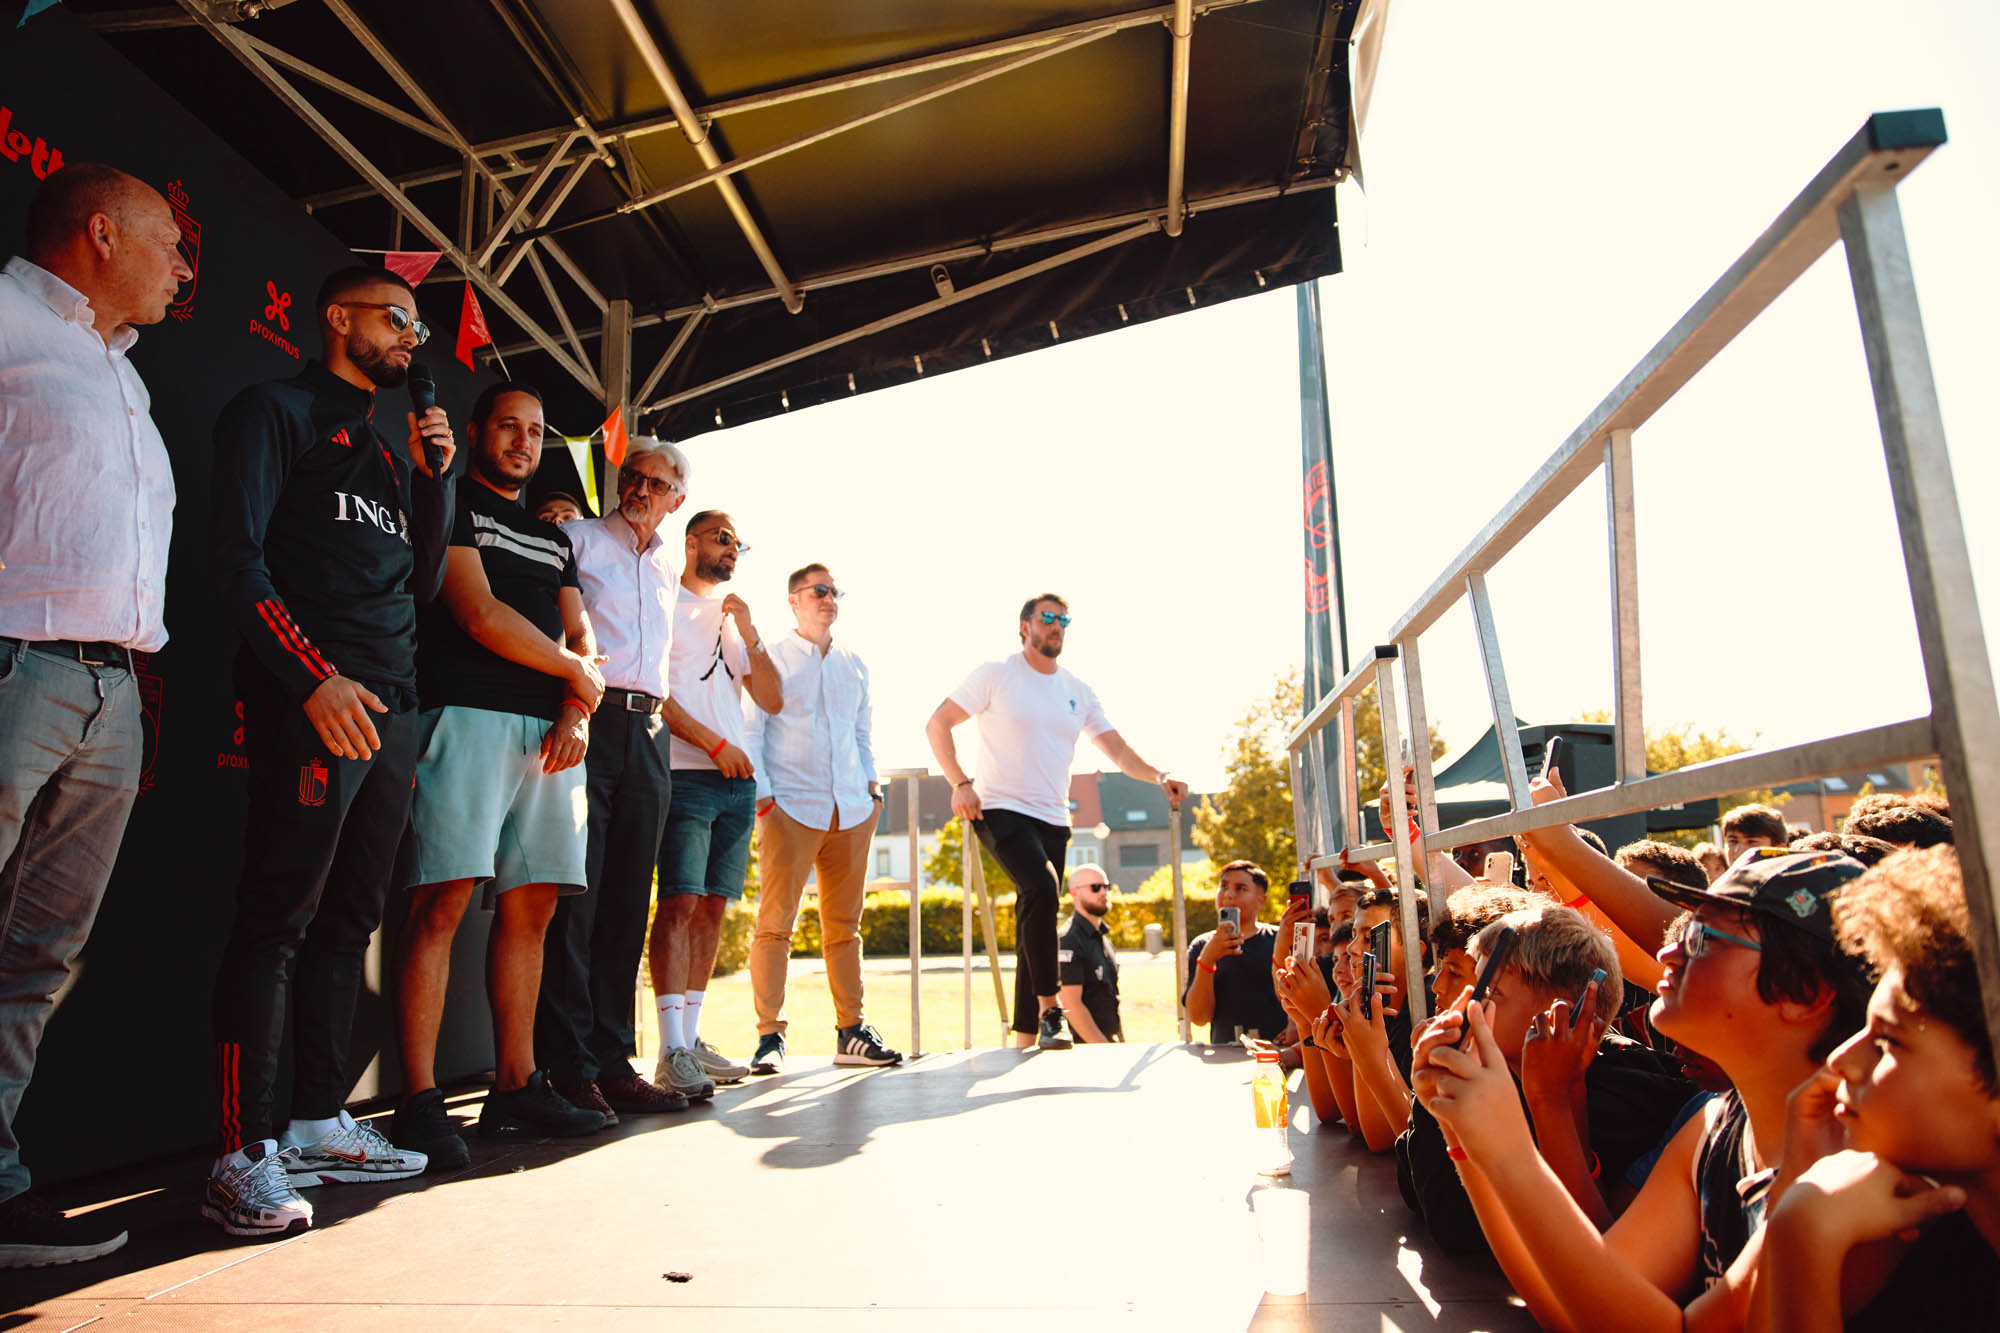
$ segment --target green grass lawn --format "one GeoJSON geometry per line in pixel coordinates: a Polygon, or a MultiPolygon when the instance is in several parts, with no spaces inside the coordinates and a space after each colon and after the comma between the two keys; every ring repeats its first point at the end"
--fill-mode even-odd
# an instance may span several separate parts
{"type": "MultiPolygon", "coordinates": [[[[1178,1040],[1172,952],[1151,958],[1136,950],[1120,954],[1121,1017],[1128,1042],[1170,1042],[1178,1040]]],[[[822,966],[817,958],[791,959],[787,1004],[789,1049],[795,1054],[831,1054],[835,1020],[822,966]]],[[[712,980],[703,1008],[700,1034],[728,1056],[747,1061],[756,1046],[756,1025],[747,968],[712,980]]],[[[963,978],[956,958],[926,958],[920,975],[924,1048],[932,1052],[964,1047],[963,978]]],[[[892,1048],[910,1050],[909,970],[907,961],[868,961],[864,979],[867,1016],[892,1048]]],[[[1004,1023],[996,1015],[991,981],[982,956],[975,954],[972,982],[973,1046],[999,1046],[1004,1023]]],[[[642,989],[640,1051],[649,1058],[657,1055],[657,1030],[651,1022],[652,994],[642,989]]],[[[1010,1014],[1013,994],[1012,956],[1003,961],[1002,980],[1010,1014]]]]}

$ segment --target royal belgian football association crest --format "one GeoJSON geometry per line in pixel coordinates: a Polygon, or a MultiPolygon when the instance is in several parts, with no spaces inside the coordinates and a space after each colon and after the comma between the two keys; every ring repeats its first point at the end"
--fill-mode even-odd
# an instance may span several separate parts
{"type": "Polygon", "coordinates": [[[299,801],[303,806],[316,807],[322,805],[325,799],[328,770],[322,762],[316,758],[301,766],[299,784],[299,801]]]}
{"type": "Polygon", "coordinates": [[[168,186],[168,201],[181,234],[179,249],[191,272],[191,276],[168,311],[177,321],[184,322],[192,316],[198,279],[201,226],[189,213],[189,198],[181,182],[175,179],[168,186]]]}

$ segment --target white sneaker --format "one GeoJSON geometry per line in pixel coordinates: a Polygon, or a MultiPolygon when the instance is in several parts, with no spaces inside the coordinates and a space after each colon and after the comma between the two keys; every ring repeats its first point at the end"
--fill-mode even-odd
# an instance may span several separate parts
{"type": "Polygon", "coordinates": [[[296,1141],[288,1130],[278,1141],[292,1186],[301,1189],[328,1183],[384,1182],[407,1178],[424,1172],[429,1160],[423,1153],[397,1147],[374,1128],[358,1123],[344,1110],[339,1113],[340,1128],[324,1139],[309,1143],[296,1141]]]}
{"type": "Polygon", "coordinates": [[[280,1153],[274,1140],[261,1140],[218,1159],[205,1185],[201,1213],[233,1236],[271,1236],[303,1231],[311,1226],[313,1207],[296,1193],[288,1176],[286,1160],[292,1153],[280,1153]]]}
{"type": "Polygon", "coordinates": [[[731,1083],[743,1081],[751,1072],[750,1067],[733,1061],[723,1055],[705,1040],[697,1038],[692,1047],[694,1056],[704,1073],[720,1083],[731,1083]]]}
{"type": "Polygon", "coordinates": [[[653,1082],[681,1094],[691,1100],[710,1098],[714,1095],[715,1083],[702,1069],[693,1051],[685,1047],[675,1047],[662,1052],[658,1059],[653,1082]]]}

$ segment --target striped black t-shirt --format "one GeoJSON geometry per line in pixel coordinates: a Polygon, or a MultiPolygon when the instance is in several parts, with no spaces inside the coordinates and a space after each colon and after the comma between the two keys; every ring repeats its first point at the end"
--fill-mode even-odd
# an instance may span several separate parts
{"type": "MultiPolygon", "coordinates": [[[[565,640],[559,590],[578,587],[576,563],[570,542],[557,526],[539,519],[470,476],[460,484],[450,546],[476,549],[494,598],[519,613],[558,644],[565,640]]],[[[418,693],[423,708],[470,707],[555,720],[566,692],[565,681],[504,658],[477,643],[458,623],[442,597],[422,610],[418,640],[418,693]]]]}

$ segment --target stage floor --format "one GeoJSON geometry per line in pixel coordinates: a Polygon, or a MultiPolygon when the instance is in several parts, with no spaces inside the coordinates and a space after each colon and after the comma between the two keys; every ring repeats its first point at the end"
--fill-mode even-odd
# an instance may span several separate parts
{"type": "MultiPolygon", "coordinates": [[[[1399,1199],[1391,1160],[1369,1157],[1342,1134],[1293,1131],[1294,1175],[1271,1190],[1256,1174],[1248,1062],[1239,1050],[1115,1045],[1046,1053],[988,1050],[931,1055],[896,1070],[839,1070],[820,1057],[795,1057],[787,1075],[720,1090],[711,1108],[633,1120],[586,1140],[489,1143],[472,1134],[473,1164],[461,1173],[386,1186],[331,1186],[312,1191],[316,1228],[284,1242],[234,1242],[197,1216],[199,1161],[189,1157],[54,1190],[58,1205],[105,1203],[133,1232],[126,1249],[96,1264],[0,1273],[0,1328],[487,1329],[544,1328],[1017,1329],[1054,1321],[1215,1329],[1456,1330],[1532,1328],[1495,1269],[1436,1255],[1399,1199]],[[1267,1295],[1266,1273],[1308,1226],[1299,1203],[1310,1202],[1309,1289],[1304,1297],[1267,1295]]],[[[461,1118],[477,1113],[474,1092],[453,1100],[461,1118]]]]}

